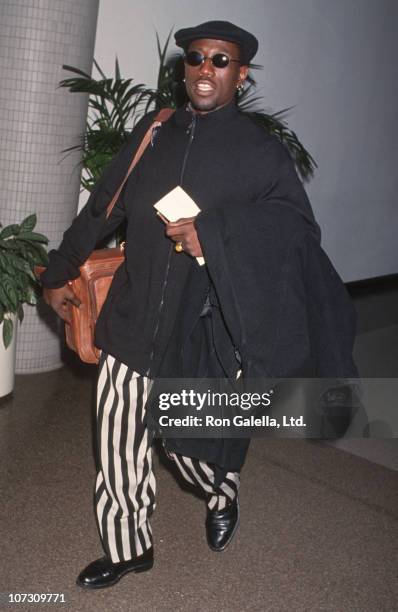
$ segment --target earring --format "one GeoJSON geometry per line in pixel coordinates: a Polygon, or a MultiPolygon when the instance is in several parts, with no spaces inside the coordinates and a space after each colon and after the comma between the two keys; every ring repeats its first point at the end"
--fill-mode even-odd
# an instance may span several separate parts
{"type": "Polygon", "coordinates": [[[183,83],[187,82],[186,81],[185,76],[182,80],[183,83]]]}
{"type": "Polygon", "coordinates": [[[242,93],[244,89],[244,87],[242,83],[241,82],[237,84],[236,88],[238,93],[242,93]]]}

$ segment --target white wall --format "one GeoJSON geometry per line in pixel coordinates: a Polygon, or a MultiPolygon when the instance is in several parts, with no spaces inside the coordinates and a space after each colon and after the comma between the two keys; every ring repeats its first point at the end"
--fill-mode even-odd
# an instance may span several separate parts
{"type": "Polygon", "coordinates": [[[147,0],[140,2],[129,0],[100,0],[95,57],[108,74],[112,72],[116,53],[119,58],[123,74],[150,85],[155,85],[157,62],[155,29],[164,41],[170,29],[191,26],[210,19],[228,19],[255,33],[260,40],[260,48],[255,60],[264,66],[264,70],[255,74],[266,107],[276,110],[295,105],[289,116],[288,122],[318,162],[319,168],[307,189],[323,232],[323,245],[345,281],[397,273],[398,187],[398,149],[396,60],[398,56],[398,2],[394,0],[245,0],[203,0],[199,3],[192,0],[147,0]]]}

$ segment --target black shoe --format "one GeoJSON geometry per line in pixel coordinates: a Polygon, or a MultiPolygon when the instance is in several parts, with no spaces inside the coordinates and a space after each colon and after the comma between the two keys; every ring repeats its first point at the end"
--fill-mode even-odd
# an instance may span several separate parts
{"type": "Polygon", "coordinates": [[[153,567],[153,549],[151,548],[142,555],[131,560],[114,563],[106,556],[96,560],[89,564],[79,575],[76,581],[77,585],[84,588],[93,589],[102,588],[114,585],[128,572],[141,572],[149,570],[153,567]]]}
{"type": "Polygon", "coordinates": [[[211,550],[219,552],[224,550],[229,544],[231,542],[239,524],[239,502],[237,496],[234,501],[224,510],[220,511],[207,511],[206,530],[208,544],[211,550]]]}

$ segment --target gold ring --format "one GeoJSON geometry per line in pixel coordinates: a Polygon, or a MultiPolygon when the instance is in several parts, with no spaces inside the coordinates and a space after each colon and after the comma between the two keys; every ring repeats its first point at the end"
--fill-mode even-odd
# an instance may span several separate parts
{"type": "Polygon", "coordinates": [[[183,251],[183,246],[181,241],[180,241],[176,243],[174,248],[177,253],[179,253],[183,251]]]}

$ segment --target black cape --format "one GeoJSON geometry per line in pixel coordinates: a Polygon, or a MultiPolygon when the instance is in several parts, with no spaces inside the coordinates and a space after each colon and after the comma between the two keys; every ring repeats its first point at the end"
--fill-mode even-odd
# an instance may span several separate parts
{"type": "MultiPolygon", "coordinates": [[[[238,353],[244,379],[263,378],[317,378],[350,379],[358,376],[352,355],[355,332],[356,314],[344,285],[329,259],[321,247],[318,227],[305,210],[270,199],[267,204],[251,205],[249,215],[246,207],[215,208],[197,216],[196,225],[207,266],[207,275],[199,267],[187,279],[173,337],[159,371],[159,378],[192,377],[204,374],[194,369],[197,362],[197,331],[203,307],[203,291],[210,279],[222,315],[215,317],[212,331],[215,344],[232,370],[223,376],[233,376],[236,371],[230,358],[231,350],[238,353]]],[[[226,439],[217,441],[185,439],[169,440],[165,444],[171,450],[212,462],[227,470],[238,470],[243,465],[249,440],[226,439]]],[[[152,398],[156,398],[157,388],[155,383],[152,398]]]]}

